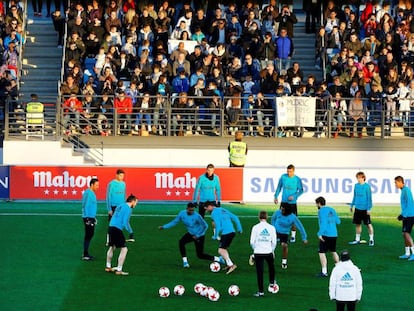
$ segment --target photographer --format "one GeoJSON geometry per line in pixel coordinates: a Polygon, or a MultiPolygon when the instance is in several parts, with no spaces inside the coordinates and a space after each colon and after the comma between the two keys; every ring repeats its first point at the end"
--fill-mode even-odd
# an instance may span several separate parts
{"type": "Polygon", "coordinates": [[[293,29],[294,25],[298,22],[296,15],[292,12],[290,10],[288,5],[284,5],[282,8],[281,13],[274,21],[279,22],[279,31],[278,35],[280,35],[280,31],[283,27],[287,29],[287,33],[290,38],[294,38],[294,33],[293,29]]]}

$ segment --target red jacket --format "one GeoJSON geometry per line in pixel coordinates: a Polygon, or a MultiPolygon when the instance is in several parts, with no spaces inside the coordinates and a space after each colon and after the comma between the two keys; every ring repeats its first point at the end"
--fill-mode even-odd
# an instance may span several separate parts
{"type": "Polygon", "coordinates": [[[131,114],[133,110],[133,107],[132,100],[130,97],[126,97],[122,100],[119,99],[121,98],[116,98],[114,102],[114,106],[118,114],[131,114]]]}
{"type": "Polygon", "coordinates": [[[66,99],[63,106],[65,114],[66,113],[70,112],[74,112],[76,111],[81,113],[83,111],[83,107],[82,103],[78,98],[74,97],[69,97],[71,98],[66,99]]]}

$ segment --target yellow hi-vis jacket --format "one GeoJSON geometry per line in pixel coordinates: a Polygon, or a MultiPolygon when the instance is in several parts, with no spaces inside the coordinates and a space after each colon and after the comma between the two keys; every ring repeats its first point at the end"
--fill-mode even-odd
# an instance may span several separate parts
{"type": "Polygon", "coordinates": [[[245,142],[239,141],[232,141],[229,146],[229,162],[236,166],[244,166],[246,162],[246,155],[247,145],[245,142]]]}

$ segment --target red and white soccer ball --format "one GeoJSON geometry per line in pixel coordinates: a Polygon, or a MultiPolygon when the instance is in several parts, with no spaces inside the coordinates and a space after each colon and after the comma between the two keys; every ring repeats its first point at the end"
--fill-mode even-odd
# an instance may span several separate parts
{"type": "Polygon", "coordinates": [[[159,296],[163,298],[165,298],[169,297],[170,293],[170,291],[168,287],[161,287],[159,290],[159,296]]]}
{"type": "Polygon", "coordinates": [[[210,291],[212,292],[208,294],[208,297],[210,301],[214,301],[214,302],[219,300],[220,296],[219,292],[213,289],[213,291],[210,291]]]}
{"type": "Polygon", "coordinates": [[[183,285],[176,285],[174,288],[174,294],[180,296],[181,296],[185,293],[185,289],[183,285]]]}
{"type": "Polygon", "coordinates": [[[210,265],[210,269],[212,272],[216,272],[215,273],[220,271],[221,269],[221,267],[219,263],[217,262],[212,262],[210,265]]]}
{"type": "Polygon", "coordinates": [[[199,296],[206,297],[208,298],[208,292],[210,288],[211,287],[204,286],[200,292],[199,294],[201,295],[199,296]]]}
{"type": "Polygon", "coordinates": [[[268,292],[271,292],[269,293],[275,294],[279,292],[279,286],[276,284],[270,284],[268,287],[268,292]]]}
{"type": "Polygon", "coordinates": [[[236,285],[231,285],[228,289],[228,294],[231,296],[238,296],[240,292],[240,290],[238,286],[236,285]]]}
{"type": "Polygon", "coordinates": [[[200,294],[202,290],[206,287],[205,285],[201,283],[197,283],[197,285],[196,283],[194,287],[194,291],[196,294],[200,294]]]}

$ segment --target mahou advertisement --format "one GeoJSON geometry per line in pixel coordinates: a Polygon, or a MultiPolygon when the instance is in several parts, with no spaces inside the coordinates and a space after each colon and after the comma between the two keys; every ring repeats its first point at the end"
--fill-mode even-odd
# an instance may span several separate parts
{"type": "MultiPolygon", "coordinates": [[[[21,166],[17,167],[10,167],[10,199],[69,200],[80,200],[84,190],[88,188],[90,179],[96,176],[99,180],[100,187],[97,193],[98,200],[105,200],[107,184],[115,177],[117,167],[44,167],[21,166]]],[[[161,201],[192,201],[194,189],[199,176],[205,173],[205,168],[122,168],[125,172],[125,180],[127,187],[127,195],[131,193],[137,196],[140,200],[161,201]]],[[[216,168],[215,173],[219,176],[221,184],[221,195],[223,201],[242,201],[243,193],[243,169],[237,168],[216,168]]]]}

